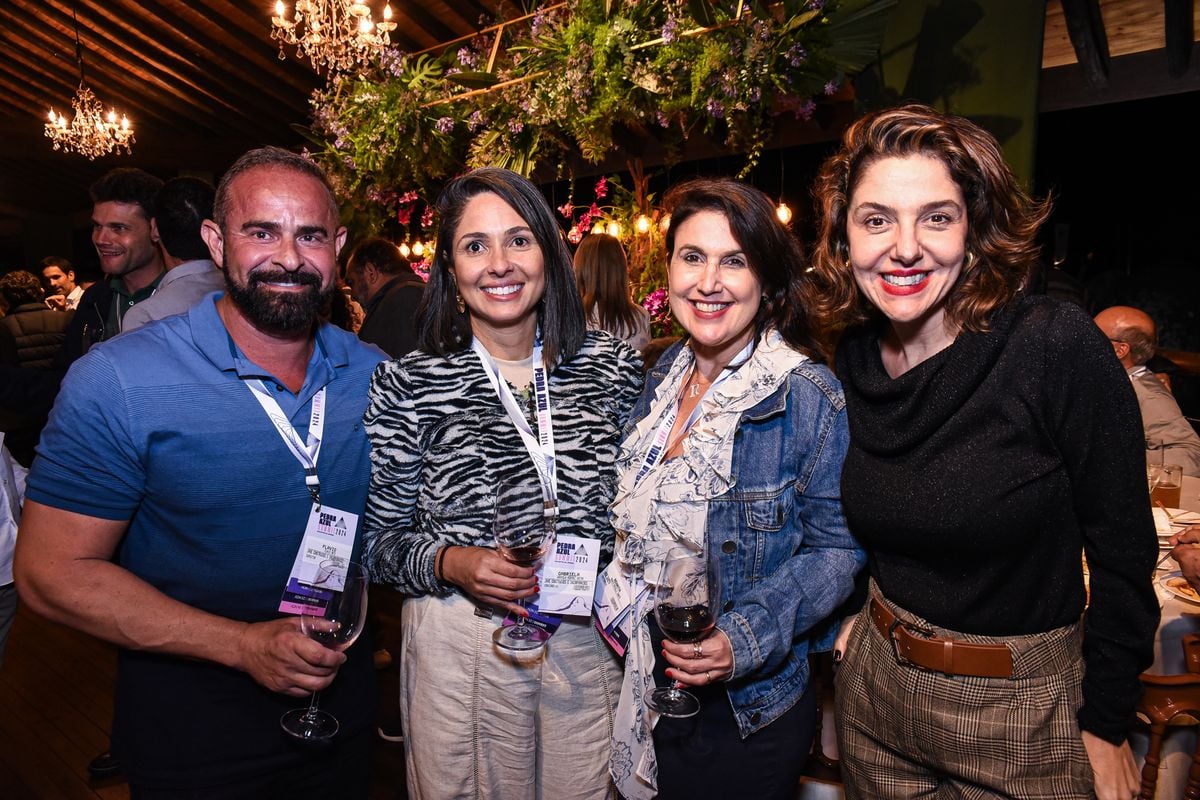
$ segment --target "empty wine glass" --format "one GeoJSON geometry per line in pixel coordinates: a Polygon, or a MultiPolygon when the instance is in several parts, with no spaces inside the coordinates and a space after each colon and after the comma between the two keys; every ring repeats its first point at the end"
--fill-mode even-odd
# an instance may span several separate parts
{"type": "MultiPolygon", "coordinates": [[[[328,648],[343,652],[352,645],[362,631],[366,614],[369,577],[365,567],[358,562],[341,560],[329,560],[321,563],[312,586],[329,594],[324,610],[318,607],[300,615],[300,626],[303,633],[328,648]]],[[[289,735],[302,740],[320,742],[330,740],[339,730],[339,723],[334,714],[318,709],[319,691],[313,693],[308,707],[289,710],[280,719],[281,726],[289,735]]]]}
{"type": "MultiPolygon", "coordinates": [[[[546,513],[546,499],[542,484],[535,473],[524,477],[503,479],[498,486],[493,528],[498,553],[508,562],[524,567],[534,567],[542,560],[554,536],[554,518],[546,513]]],[[[525,616],[519,616],[515,624],[502,625],[493,634],[494,643],[507,650],[522,651],[534,650],[544,645],[550,636],[544,629],[528,624],[525,616]]],[[[517,603],[524,606],[523,599],[517,603]]]]}
{"type": "MultiPolygon", "coordinates": [[[[675,547],[662,560],[653,593],[654,615],[660,629],[667,638],[679,644],[691,644],[704,638],[714,627],[720,600],[720,583],[718,574],[708,569],[706,554],[675,547]]],[[[667,717],[682,718],[693,716],[699,711],[700,703],[694,695],[682,689],[683,683],[673,680],[671,687],[648,690],[644,697],[646,706],[667,717]]]]}

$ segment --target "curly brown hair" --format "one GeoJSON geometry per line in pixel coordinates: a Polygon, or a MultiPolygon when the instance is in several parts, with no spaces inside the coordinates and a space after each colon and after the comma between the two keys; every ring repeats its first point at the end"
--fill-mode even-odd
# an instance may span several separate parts
{"type": "Polygon", "coordinates": [[[813,252],[814,284],[811,300],[815,314],[828,334],[873,319],[879,314],[859,291],[848,260],[847,214],[851,196],[867,168],[878,159],[922,155],[939,159],[962,190],[968,213],[967,252],[971,255],[946,300],[947,322],[965,331],[986,331],[992,311],[1006,304],[1029,285],[1040,252],[1034,238],[1050,212],[1050,200],[1032,200],[1005,162],[996,138],[973,122],[919,104],[908,104],[867,114],[845,131],[840,149],[823,164],[814,185],[814,198],[820,225],[813,252]]]}

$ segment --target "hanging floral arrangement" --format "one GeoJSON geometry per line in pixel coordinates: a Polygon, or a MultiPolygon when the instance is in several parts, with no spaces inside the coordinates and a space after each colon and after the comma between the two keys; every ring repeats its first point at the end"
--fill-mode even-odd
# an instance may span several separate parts
{"type": "Polygon", "coordinates": [[[365,73],[335,76],[311,98],[313,157],[329,171],[339,193],[366,227],[401,226],[414,237],[434,220],[413,218],[413,207],[427,205],[447,179],[475,166],[498,165],[529,175],[539,166],[550,165],[561,178],[565,164],[577,156],[596,164],[626,141],[653,138],[677,155],[686,139],[700,133],[723,143],[730,152],[744,154],[746,171],[754,164],[777,123],[812,116],[817,98],[835,92],[842,81],[874,59],[892,0],[786,0],[774,3],[739,0],[569,0],[486,30],[469,40],[419,55],[388,51],[365,73]]]}

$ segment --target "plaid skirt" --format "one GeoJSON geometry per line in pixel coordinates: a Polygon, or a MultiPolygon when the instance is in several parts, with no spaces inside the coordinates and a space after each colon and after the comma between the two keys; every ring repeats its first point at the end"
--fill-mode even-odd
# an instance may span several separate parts
{"type": "Polygon", "coordinates": [[[1013,678],[951,676],[898,662],[892,645],[871,620],[866,608],[860,613],[835,679],[839,742],[846,799],[882,800],[886,798],[1082,798],[1093,798],[1093,776],[1075,716],[1082,703],[1081,625],[1076,624],[1038,634],[1013,637],[992,637],[964,634],[940,628],[887,602],[872,584],[872,593],[902,620],[939,636],[976,643],[1008,645],[1013,658],[1013,678]]]}

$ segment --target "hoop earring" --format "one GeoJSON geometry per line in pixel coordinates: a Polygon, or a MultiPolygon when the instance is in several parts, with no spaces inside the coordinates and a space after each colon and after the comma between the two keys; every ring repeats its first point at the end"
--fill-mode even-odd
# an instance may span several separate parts
{"type": "Polygon", "coordinates": [[[965,261],[964,268],[967,270],[971,270],[975,265],[978,259],[973,251],[967,251],[965,261]]]}

